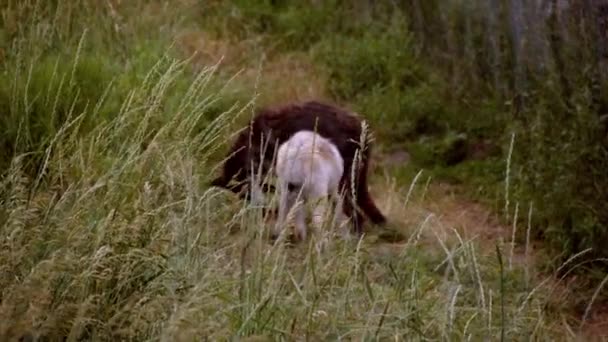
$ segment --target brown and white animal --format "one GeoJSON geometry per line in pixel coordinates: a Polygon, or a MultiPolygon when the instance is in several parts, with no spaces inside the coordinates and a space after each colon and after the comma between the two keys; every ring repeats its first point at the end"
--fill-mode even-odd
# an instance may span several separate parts
{"type": "Polygon", "coordinates": [[[337,148],[327,139],[311,131],[305,130],[296,133],[280,146],[277,153],[275,170],[278,182],[279,198],[279,213],[273,236],[277,237],[287,222],[288,213],[294,206],[299,198],[304,202],[296,207],[295,214],[296,235],[301,240],[305,240],[307,235],[306,222],[306,204],[315,201],[312,219],[313,225],[318,229],[322,228],[328,202],[333,199],[336,205],[336,214],[341,217],[340,181],[344,171],[344,162],[337,148]]]}
{"type": "MultiPolygon", "coordinates": [[[[384,224],[387,220],[376,206],[368,191],[367,178],[372,146],[370,132],[362,130],[362,121],[356,114],[329,104],[313,101],[309,101],[272,108],[263,108],[258,111],[251,121],[238,135],[223,166],[222,174],[211,182],[212,186],[221,187],[239,194],[243,198],[251,197],[253,186],[246,186],[259,167],[265,176],[272,168],[272,163],[277,147],[299,131],[305,130],[314,131],[337,147],[344,162],[344,171],[340,181],[340,187],[345,196],[343,206],[344,214],[352,219],[355,232],[361,234],[365,219],[364,214],[375,224],[384,224]]],[[[270,187],[263,187],[264,192],[269,191],[270,187]]]]}

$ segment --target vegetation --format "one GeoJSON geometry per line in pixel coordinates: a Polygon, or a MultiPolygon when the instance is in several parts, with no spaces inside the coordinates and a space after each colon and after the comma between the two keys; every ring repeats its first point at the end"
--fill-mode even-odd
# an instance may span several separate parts
{"type": "MultiPolygon", "coordinates": [[[[306,339],[517,339],[574,338],[586,333],[594,309],[603,296],[602,239],[606,238],[607,169],[606,140],[601,129],[606,100],[597,58],[588,39],[550,40],[550,67],[534,69],[529,57],[508,42],[512,26],[506,25],[510,6],[504,5],[487,27],[482,8],[427,1],[383,2],[209,1],[202,5],[196,1],[71,1],[9,0],[3,4],[0,25],[0,116],[0,339],[38,338],[42,340],[158,340],[228,339],[232,337],[306,339]],[[362,240],[331,239],[319,232],[302,245],[270,244],[265,234],[269,221],[258,208],[234,200],[233,196],[207,186],[235,127],[246,121],[254,107],[311,96],[333,99],[363,113],[377,133],[378,155],[407,148],[414,162],[375,170],[374,188],[384,193],[379,203],[405,241],[387,242],[386,232],[373,231],[362,240]],[[421,209],[454,194],[437,191],[421,167],[431,170],[430,176],[458,182],[501,214],[513,228],[485,240],[421,209]],[[543,268],[530,239],[539,233],[548,251],[564,252],[543,268]],[[584,295],[568,292],[564,281],[572,272],[584,272],[584,295]],[[505,43],[498,55],[486,45],[505,43]]],[[[569,37],[590,37],[588,13],[581,9],[574,18],[569,37]]],[[[546,31],[554,30],[558,19],[549,15],[546,31]]]]}
{"type": "MultiPolygon", "coordinates": [[[[602,244],[608,237],[607,176],[608,163],[607,132],[608,85],[604,81],[608,63],[602,53],[608,48],[608,41],[600,34],[606,13],[601,5],[547,2],[545,10],[532,3],[524,5],[516,1],[497,1],[494,8],[481,2],[465,5],[460,2],[413,1],[399,3],[377,3],[332,1],[315,4],[290,1],[265,5],[241,2],[211,6],[207,16],[224,19],[228,10],[238,13],[223,24],[219,34],[226,37],[262,36],[266,45],[288,50],[306,50],[327,74],[328,92],[331,98],[350,103],[373,123],[381,142],[388,148],[405,145],[414,155],[415,165],[433,168],[436,175],[449,175],[463,183],[478,183],[482,187],[481,198],[492,198],[506,186],[496,181],[504,178],[507,158],[511,163],[509,183],[512,194],[505,194],[504,217],[512,217],[514,208],[509,202],[520,202],[534,207],[535,236],[544,240],[560,254],[556,264],[587,248],[593,248],[590,258],[606,258],[602,244]]],[[[209,20],[211,28],[219,25],[209,20]]]]}

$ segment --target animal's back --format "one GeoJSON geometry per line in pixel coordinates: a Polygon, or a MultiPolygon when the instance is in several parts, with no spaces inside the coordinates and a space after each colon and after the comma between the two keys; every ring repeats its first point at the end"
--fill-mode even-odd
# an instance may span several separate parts
{"type": "Polygon", "coordinates": [[[258,114],[264,117],[265,124],[272,128],[273,132],[280,143],[287,141],[291,136],[301,131],[313,131],[332,142],[341,153],[344,158],[351,158],[355,148],[358,147],[358,143],[361,133],[361,120],[356,114],[337,107],[314,101],[310,101],[299,104],[294,104],[273,110],[269,109],[258,114]]]}
{"type": "MultiPolygon", "coordinates": [[[[302,182],[307,183],[311,181],[310,177],[318,177],[321,175],[327,179],[329,187],[337,188],[344,169],[344,163],[337,147],[330,141],[311,131],[299,131],[283,144],[279,148],[277,156],[277,175],[281,178],[289,182],[298,183],[302,182]]],[[[313,179],[312,183],[320,181],[319,179],[313,179]]]]}
{"type": "MultiPolygon", "coordinates": [[[[273,142],[268,145],[264,155],[264,161],[270,161],[275,152],[274,142],[280,146],[285,143],[294,135],[302,131],[313,131],[330,141],[337,149],[341,156],[344,169],[350,169],[356,150],[360,148],[358,141],[361,136],[361,120],[356,113],[331,105],[315,101],[309,101],[278,107],[272,107],[259,109],[252,123],[241,131],[231,149],[231,155],[224,164],[223,175],[214,181],[214,185],[227,187],[236,192],[240,191],[247,176],[248,157],[258,158],[259,154],[256,148],[251,149],[248,142],[252,140],[254,147],[261,139],[261,134],[267,127],[272,131],[273,142]],[[228,182],[233,178],[240,184],[233,186],[228,186],[228,182]]],[[[370,149],[369,145],[362,152],[363,159],[367,159],[370,149]]],[[[263,171],[268,172],[267,164],[263,162],[263,171]]],[[[362,174],[359,178],[365,183],[366,175],[362,174]]]]}

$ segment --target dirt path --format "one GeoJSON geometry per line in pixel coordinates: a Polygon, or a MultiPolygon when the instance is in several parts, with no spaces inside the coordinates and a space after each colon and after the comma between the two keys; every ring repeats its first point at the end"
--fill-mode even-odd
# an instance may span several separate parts
{"type": "MultiPolygon", "coordinates": [[[[460,194],[458,187],[441,182],[434,181],[427,185],[424,181],[416,186],[405,204],[409,187],[398,187],[393,180],[381,180],[372,185],[374,197],[389,219],[392,228],[400,231],[406,240],[425,221],[427,226],[421,236],[421,244],[437,249],[439,239],[447,245],[458,244],[458,234],[463,241],[476,241],[478,258],[496,258],[495,246],[498,241],[502,244],[506,268],[511,262],[514,267],[527,267],[537,283],[544,281],[543,287],[554,294],[548,301],[551,306],[565,310],[562,314],[567,314],[572,309],[569,304],[578,294],[570,288],[576,278],[572,277],[560,282],[554,275],[540,273],[536,264],[538,254],[542,252],[542,248],[535,248],[534,241],[529,244],[527,252],[523,244],[515,242],[512,251],[510,248],[513,236],[513,227],[501,223],[496,213],[484,206],[460,194]]],[[[608,305],[603,302],[593,305],[580,336],[577,331],[581,315],[569,314],[567,319],[572,325],[568,332],[570,338],[583,341],[608,341],[608,305]]],[[[386,242],[378,241],[378,249],[386,247],[399,249],[403,242],[386,242]]],[[[565,315],[560,322],[555,322],[559,330],[565,330],[563,324],[566,320],[565,315]]],[[[526,227],[517,227],[518,232],[525,231],[526,227]]]]}

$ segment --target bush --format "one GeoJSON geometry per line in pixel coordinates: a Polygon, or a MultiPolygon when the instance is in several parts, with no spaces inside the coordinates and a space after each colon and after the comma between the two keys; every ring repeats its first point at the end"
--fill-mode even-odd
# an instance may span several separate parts
{"type": "MultiPolygon", "coordinates": [[[[96,102],[106,90],[113,70],[106,62],[112,59],[101,59],[93,55],[70,56],[63,54],[47,54],[35,60],[25,59],[8,66],[3,71],[3,78],[8,81],[0,85],[0,107],[2,111],[0,122],[0,128],[4,133],[0,139],[5,152],[0,161],[0,168],[5,169],[13,156],[28,152],[42,152],[64,124],[96,106],[96,102]]],[[[100,109],[99,115],[106,115],[113,110],[117,111],[119,107],[100,109]]],[[[90,126],[90,118],[81,124],[90,126]]]]}
{"type": "Polygon", "coordinates": [[[396,143],[406,141],[423,121],[428,123],[424,133],[436,133],[446,128],[442,121],[445,116],[444,107],[440,101],[441,82],[431,71],[424,67],[416,53],[411,37],[405,27],[405,23],[395,18],[394,23],[387,26],[375,25],[359,35],[330,35],[321,42],[317,54],[317,59],[324,65],[328,78],[328,88],[332,96],[345,102],[352,102],[355,109],[368,117],[381,138],[396,143]]]}
{"type": "MultiPolygon", "coordinates": [[[[116,37],[116,32],[107,32],[103,29],[87,30],[89,24],[112,25],[119,15],[115,8],[99,7],[83,1],[62,5],[51,2],[29,0],[17,4],[5,11],[7,18],[22,18],[32,25],[12,24],[11,19],[3,22],[5,32],[11,32],[1,46],[11,46],[2,60],[0,72],[5,81],[0,86],[0,147],[0,172],[4,173],[15,156],[26,154],[22,162],[29,176],[40,172],[46,150],[68,124],[74,136],[82,136],[115,118],[128,103],[133,109],[146,104],[141,101],[155,101],[153,108],[158,112],[146,115],[144,122],[135,122],[131,125],[146,125],[151,131],[143,141],[144,147],[162,125],[181,111],[191,110],[181,96],[188,91],[197,91],[203,88],[227,96],[207,99],[205,120],[198,120],[191,130],[193,136],[203,131],[209,120],[233,106],[236,98],[243,98],[240,93],[233,92],[226,94],[222,77],[194,80],[192,71],[182,65],[173,65],[172,50],[166,49],[170,44],[170,37],[162,34],[151,41],[136,39],[149,23],[132,24],[131,30],[117,30],[122,36],[116,37]],[[146,98],[136,91],[141,84],[149,88],[140,91],[157,93],[158,99],[146,98]],[[165,74],[159,71],[170,66],[181,71],[165,74]],[[118,39],[109,44],[108,39],[118,39]],[[60,15],[65,13],[73,18],[60,15]]],[[[129,15],[139,8],[125,5],[122,14],[129,15]]]]}
{"type": "Polygon", "coordinates": [[[535,123],[522,132],[516,153],[517,161],[523,168],[521,175],[521,184],[526,187],[528,198],[533,200],[537,221],[544,229],[544,237],[560,254],[560,261],[589,247],[593,248],[594,252],[589,254],[590,258],[606,257],[602,243],[607,240],[608,212],[608,194],[604,189],[608,189],[608,179],[605,172],[608,168],[608,146],[602,145],[602,128],[597,116],[587,110],[588,106],[581,106],[581,111],[570,113],[567,119],[558,119],[559,112],[550,112],[541,104],[536,109],[535,123]]]}

